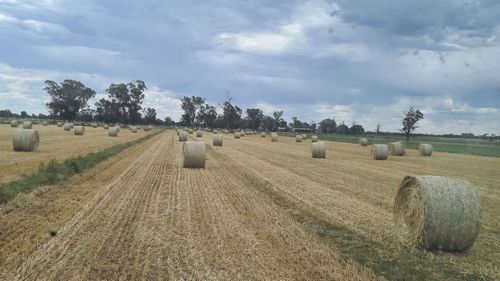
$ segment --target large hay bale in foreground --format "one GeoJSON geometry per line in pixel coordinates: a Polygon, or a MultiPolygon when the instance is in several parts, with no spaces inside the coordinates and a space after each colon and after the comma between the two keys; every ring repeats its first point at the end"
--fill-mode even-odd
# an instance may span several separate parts
{"type": "Polygon", "coordinates": [[[368,145],[368,141],[367,138],[360,138],[359,141],[359,145],[362,146],[366,146],[368,145]]]}
{"type": "Polygon", "coordinates": [[[302,142],[303,138],[303,136],[301,135],[296,135],[296,142],[302,142]]]}
{"type": "Polygon", "coordinates": [[[13,147],[14,151],[25,151],[27,152],[34,151],[38,148],[39,142],[39,134],[37,130],[31,129],[16,129],[13,133],[13,147]]]}
{"type": "Polygon", "coordinates": [[[74,129],[74,135],[84,135],[85,129],[83,126],[74,126],[73,131],[74,129]]]}
{"type": "Polygon", "coordinates": [[[371,150],[371,154],[375,160],[385,160],[388,158],[389,154],[389,149],[387,145],[383,144],[373,144],[371,150]]]}
{"type": "Polygon", "coordinates": [[[72,127],[70,123],[65,123],[63,127],[63,130],[65,131],[69,131],[73,128],[72,127]]]}
{"type": "Polygon", "coordinates": [[[314,142],[316,143],[312,143],[312,158],[326,158],[326,147],[325,142],[314,142]]]}
{"type": "Polygon", "coordinates": [[[431,250],[435,249],[446,251],[464,251],[471,247],[477,239],[480,227],[480,199],[475,189],[468,181],[439,176],[406,176],[403,181],[396,195],[394,208],[395,222],[400,237],[405,243],[431,250]]]}
{"type": "Polygon", "coordinates": [[[188,133],[185,131],[183,130],[179,132],[178,139],[179,142],[186,142],[188,137],[188,133]]]}
{"type": "Polygon", "coordinates": [[[111,137],[117,137],[118,135],[118,129],[119,131],[118,127],[111,127],[109,128],[108,129],[108,136],[111,137]]]}
{"type": "Polygon", "coordinates": [[[272,133],[271,136],[271,142],[278,142],[278,134],[276,133],[272,133]]]}
{"type": "Polygon", "coordinates": [[[184,168],[205,168],[206,154],[206,148],[204,142],[198,142],[190,141],[184,143],[183,149],[184,161],[184,168]]]}
{"type": "Polygon", "coordinates": [[[203,137],[203,131],[199,131],[201,130],[197,131],[196,132],[196,137],[200,138],[203,137]]]}
{"type": "Polygon", "coordinates": [[[218,134],[215,134],[213,137],[213,146],[223,146],[223,136],[218,134]]]}
{"type": "Polygon", "coordinates": [[[234,135],[235,140],[236,139],[240,139],[241,135],[241,133],[239,132],[235,132],[234,135]]]}
{"type": "Polygon", "coordinates": [[[18,125],[19,125],[17,120],[12,120],[10,123],[11,127],[14,128],[18,127],[18,125]]]}
{"type": "Polygon", "coordinates": [[[421,156],[431,156],[433,151],[433,148],[431,144],[419,144],[418,150],[421,156]]]}
{"type": "Polygon", "coordinates": [[[23,129],[32,129],[32,122],[30,121],[27,121],[23,122],[23,129]]]}
{"type": "Polygon", "coordinates": [[[314,136],[316,135],[312,136],[311,135],[311,140],[314,144],[314,142],[318,142],[318,136],[314,136]]]}
{"type": "Polygon", "coordinates": [[[390,150],[390,155],[395,156],[403,156],[405,153],[403,144],[400,142],[390,142],[389,144],[388,142],[389,152],[390,150]]]}

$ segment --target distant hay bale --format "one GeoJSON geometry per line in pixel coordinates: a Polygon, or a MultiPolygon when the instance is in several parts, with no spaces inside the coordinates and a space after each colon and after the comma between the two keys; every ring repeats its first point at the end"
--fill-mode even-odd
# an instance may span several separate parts
{"type": "Polygon", "coordinates": [[[14,151],[24,151],[28,152],[35,151],[38,147],[40,139],[39,138],[39,134],[37,130],[31,129],[16,129],[13,133],[13,147],[14,151]]]}
{"type": "Polygon", "coordinates": [[[303,138],[303,136],[301,135],[296,135],[296,142],[302,142],[303,138]]]}
{"type": "Polygon", "coordinates": [[[116,137],[118,136],[118,132],[119,128],[117,127],[109,127],[108,130],[108,136],[111,137],[116,137]]]}
{"type": "Polygon", "coordinates": [[[91,125],[93,128],[97,128],[98,127],[97,123],[92,123],[91,125]]]}
{"type": "Polygon", "coordinates": [[[406,176],[403,181],[397,193],[394,206],[395,222],[400,237],[404,243],[430,250],[457,251],[464,251],[471,247],[477,239],[480,227],[480,199],[475,189],[468,181],[439,176],[406,176]]]}
{"type": "Polygon", "coordinates": [[[188,137],[188,133],[185,131],[183,130],[179,132],[178,139],[179,142],[186,142],[188,137]]]}
{"type": "Polygon", "coordinates": [[[150,124],[149,126],[145,126],[144,125],[143,130],[147,132],[147,131],[151,131],[152,130],[152,126],[150,124]]]}
{"type": "Polygon", "coordinates": [[[326,158],[326,147],[325,142],[314,142],[316,143],[312,143],[312,158],[326,158]]]}
{"type": "Polygon", "coordinates": [[[110,128],[109,125],[107,125],[107,124],[102,127],[106,130],[108,130],[110,128]]]}
{"type": "Polygon", "coordinates": [[[11,127],[14,128],[18,127],[18,125],[19,125],[17,120],[12,120],[10,123],[11,127]]]}
{"type": "Polygon", "coordinates": [[[130,126],[129,128],[132,133],[137,133],[138,130],[137,127],[134,126],[130,126]]]}
{"type": "Polygon", "coordinates": [[[70,129],[73,129],[74,128],[74,124],[73,123],[69,123],[70,125],[70,129]]]}
{"type": "Polygon", "coordinates": [[[236,139],[240,139],[241,135],[241,133],[239,132],[235,132],[234,135],[235,140],[236,139]]]}
{"type": "Polygon", "coordinates": [[[314,135],[315,136],[311,136],[311,140],[314,144],[314,142],[318,142],[318,136],[314,135]]]}
{"type": "Polygon", "coordinates": [[[200,138],[203,137],[203,131],[199,131],[201,130],[197,131],[196,132],[196,137],[200,138]]]}
{"type": "Polygon", "coordinates": [[[276,133],[272,133],[271,136],[271,142],[278,142],[278,134],[276,133]]]}
{"type": "Polygon", "coordinates": [[[307,134],[302,134],[303,140],[307,140],[308,137],[307,134]]]}
{"type": "Polygon", "coordinates": [[[359,145],[362,146],[367,146],[368,144],[368,139],[366,138],[360,138],[359,141],[359,145]]]}
{"type": "Polygon", "coordinates": [[[390,155],[395,156],[403,156],[405,153],[403,144],[400,142],[390,142],[389,144],[388,142],[389,152],[390,150],[390,155]]]}
{"type": "Polygon", "coordinates": [[[261,133],[261,138],[265,138],[266,137],[266,133],[264,132],[261,133]]]}
{"type": "Polygon", "coordinates": [[[42,125],[44,126],[48,126],[48,122],[47,121],[43,121],[42,125]]]}
{"type": "Polygon", "coordinates": [[[371,153],[372,155],[375,160],[385,160],[388,158],[389,154],[389,149],[387,145],[383,144],[373,144],[371,149],[371,153]]]}
{"type": "Polygon", "coordinates": [[[419,144],[418,150],[421,156],[431,156],[433,151],[433,148],[431,144],[419,144]]]}
{"type": "Polygon", "coordinates": [[[63,123],[61,122],[57,122],[57,127],[63,127],[63,123]]]}
{"type": "Polygon", "coordinates": [[[23,129],[32,129],[32,122],[30,121],[27,121],[23,122],[23,129]]]}
{"type": "Polygon", "coordinates": [[[218,134],[215,134],[213,137],[213,146],[223,146],[223,136],[218,134]]]}
{"type": "Polygon", "coordinates": [[[63,130],[65,131],[69,131],[73,128],[72,127],[70,123],[65,123],[63,127],[63,130]]]}
{"type": "Polygon", "coordinates": [[[83,126],[74,126],[74,135],[84,135],[85,129],[83,126]]]}
{"type": "Polygon", "coordinates": [[[246,133],[243,129],[240,133],[241,138],[242,137],[246,136],[246,133]]]}
{"type": "Polygon", "coordinates": [[[189,129],[188,132],[189,134],[193,134],[193,129],[189,129]]]}
{"type": "Polygon", "coordinates": [[[184,143],[183,149],[184,161],[184,168],[205,168],[206,156],[206,148],[204,142],[198,142],[190,141],[184,143]]]}
{"type": "Polygon", "coordinates": [[[218,134],[220,132],[218,130],[214,130],[213,132],[214,134],[218,134]]]}
{"type": "Polygon", "coordinates": [[[229,132],[229,130],[225,129],[224,132],[224,134],[228,134],[229,132]]]}

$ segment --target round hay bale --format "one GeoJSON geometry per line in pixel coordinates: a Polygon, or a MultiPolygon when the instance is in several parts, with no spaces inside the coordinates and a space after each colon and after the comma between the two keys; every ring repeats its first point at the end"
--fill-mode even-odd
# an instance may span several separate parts
{"type": "Polygon", "coordinates": [[[44,126],[48,126],[48,122],[47,121],[43,121],[42,125],[44,126]]]}
{"type": "Polygon", "coordinates": [[[213,132],[214,134],[218,134],[220,132],[218,130],[214,130],[213,132]]]}
{"type": "Polygon", "coordinates": [[[206,148],[204,142],[198,142],[190,141],[184,143],[183,149],[184,161],[184,168],[205,168],[206,154],[206,148]]]}
{"type": "Polygon", "coordinates": [[[213,137],[213,146],[223,146],[223,136],[218,134],[215,134],[213,137]]]}
{"type": "Polygon", "coordinates": [[[311,135],[311,140],[314,144],[314,142],[318,142],[318,136],[314,136],[316,135],[312,136],[311,135]]]}
{"type": "Polygon", "coordinates": [[[74,123],[70,123],[70,129],[73,129],[74,127],[74,123]]]}
{"type": "Polygon", "coordinates": [[[235,132],[234,135],[235,140],[236,139],[240,139],[241,135],[241,133],[239,132],[235,132]]]}
{"type": "Polygon", "coordinates": [[[203,131],[196,131],[196,137],[200,138],[203,137],[203,131]]]}
{"type": "Polygon", "coordinates": [[[57,127],[63,127],[63,123],[61,122],[57,122],[57,127]]]}
{"type": "Polygon", "coordinates": [[[390,151],[390,155],[395,156],[403,156],[405,152],[404,151],[404,147],[402,143],[400,142],[391,142],[387,144],[389,145],[388,146],[390,151]]]}
{"type": "Polygon", "coordinates": [[[108,130],[110,128],[109,125],[107,125],[107,124],[102,127],[106,130],[108,130]]]}
{"type": "Polygon", "coordinates": [[[109,127],[108,130],[108,136],[111,137],[117,137],[118,135],[118,129],[119,131],[118,127],[109,127]]]}
{"type": "Polygon", "coordinates": [[[278,134],[276,133],[272,133],[271,136],[271,142],[278,142],[278,134]]]}
{"type": "Polygon", "coordinates": [[[16,129],[13,133],[13,147],[14,151],[25,151],[27,152],[34,151],[38,148],[39,142],[39,134],[37,130],[31,129],[16,129]]]}
{"type": "Polygon", "coordinates": [[[261,138],[265,138],[266,137],[266,133],[264,132],[261,133],[261,138]]]}
{"type": "Polygon", "coordinates": [[[65,123],[63,127],[63,130],[65,131],[69,131],[73,128],[72,127],[70,123],[65,123]]]}
{"type": "Polygon", "coordinates": [[[32,129],[32,122],[30,121],[27,121],[23,122],[23,129],[32,129]]]}
{"type": "Polygon", "coordinates": [[[240,133],[240,135],[241,137],[245,137],[246,136],[246,132],[242,130],[240,133]]]}
{"type": "Polygon", "coordinates": [[[301,135],[296,135],[296,142],[302,142],[303,138],[303,136],[301,135]]]}
{"type": "Polygon", "coordinates": [[[179,142],[186,142],[188,137],[188,133],[187,132],[182,130],[183,131],[179,132],[178,139],[179,142]]]}
{"type": "Polygon", "coordinates": [[[302,134],[303,140],[307,140],[308,137],[307,134],[302,134]]]}
{"type": "Polygon", "coordinates": [[[362,146],[366,146],[368,145],[368,141],[367,138],[360,138],[359,141],[359,145],[362,146]]]}
{"type": "Polygon", "coordinates": [[[419,144],[418,150],[421,156],[431,156],[433,151],[433,148],[431,144],[419,144]]]}
{"type": "Polygon", "coordinates": [[[134,126],[130,126],[129,128],[132,133],[137,133],[138,130],[137,127],[134,126]]]}
{"type": "Polygon", "coordinates": [[[193,129],[189,129],[188,132],[189,134],[193,134],[193,129]]]}
{"type": "Polygon", "coordinates": [[[11,127],[14,128],[18,127],[18,125],[19,125],[17,120],[12,120],[10,123],[11,127]]]}
{"type": "Polygon", "coordinates": [[[326,158],[326,147],[325,142],[314,142],[316,143],[312,143],[312,158],[326,158]]]}
{"type": "Polygon", "coordinates": [[[228,134],[229,132],[229,130],[225,129],[224,132],[224,134],[228,134]]]}
{"type": "Polygon", "coordinates": [[[473,245],[478,236],[480,227],[480,199],[475,189],[468,181],[440,176],[405,176],[396,196],[394,208],[395,224],[398,229],[398,234],[404,243],[430,250],[457,251],[465,251],[473,245]]]}
{"type": "Polygon", "coordinates": [[[74,135],[84,135],[85,129],[83,126],[74,126],[74,135]]]}
{"type": "Polygon", "coordinates": [[[93,128],[97,128],[98,127],[97,123],[92,123],[91,125],[93,128]]]}
{"type": "Polygon", "coordinates": [[[385,144],[373,144],[371,149],[371,153],[374,159],[377,160],[385,160],[388,158],[389,154],[389,149],[387,145],[385,144]]]}

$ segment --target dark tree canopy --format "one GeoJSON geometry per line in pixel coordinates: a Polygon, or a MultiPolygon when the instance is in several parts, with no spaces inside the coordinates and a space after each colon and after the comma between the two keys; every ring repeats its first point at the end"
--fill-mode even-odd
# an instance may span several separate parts
{"type": "Polygon", "coordinates": [[[246,114],[247,116],[245,119],[247,123],[246,126],[251,129],[256,130],[258,130],[262,125],[264,119],[264,115],[262,110],[257,108],[250,108],[246,110],[246,114]]]}
{"type": "MultiPolygon", "coordinates": [[[[147,88],[144,82],[140,80],[136,80],[126,84],[125,83],[111,84],[106,91],[108,94],[108,101],[112,104],[110,105],[105,103],[100,105],[105,106],[112,110],[113,118],[122,123],[141,123],[141,116],[142,104],[145,96],[144,92],[147,88]]],[[[100,106],[97,103],[96,106],[100,106]]]]}
{"type": "Polygon", "coordinates": [[[241,122],[242,109],[232,104],[232,98],[229,97],[223,104],[222,106],[223,110],[223,116],[222,118],[225,128],[232,129],[238,128],[240,126],[241,122]]]}
{"type": "Polygon", "coordinates": [[[329,118],[321,121],[319,124],[320,131],[325,134],[330,134],[335,132],[337,124],[336,123],[334,119],[329,119],[329,118]]]}
{"type": "Polygon", "coordinates": [[[192,97],[184,96],[181,100],[181,107],[184,112],[181,117],[181,124],[188,127],[191,127],[195,125],[195,119],[197,115],[197,113],[200,107],[205,103],[205,99],[201,97],[193,96],[192,97]]]}
{"type": "Polygon", "coordinates": [[[52,116],[56,116],[61,119],[70,121],[75,120],[79,111],[87,106],[87,101],[96,95],[95,91],[87,87],[81,82],[74,80],[65,80],[59,84],[53,81],[49,80],[45,81],[46,87],[43,89],[50,95],[50,101],[46,104],[52,116]]]}
{"type": "Polygon", "coordinates": [[[339,125],[338,125],[336,129],[335,130],[336,133],[341,134],[349,134],[349,127],[343,123],[339,125]]]}
{"type": "Polygon", "coordinates": [[[412,107],[410,107],[410,108],[404,115],[402,119],[402,128],[400,129],[401,133],[405,136],[407,141],[408,141],[410,137],[413,133],[418,127],[416,124],[425,117],[424,116],[418,109],[416,110],[412,107]]]}
{"type": "Polygon", "coordinates": [[[145,108],[144,111],[144,124],[155,124],[157,119],[157,113],[155,109],[153,108],[145,108]]]}
{"type": "Polygon", "coordinates": [[[196,119],[197,124],[207,128],[215,128],[216,124],[217,116],[217,112],[215,107],[211,105],[207,104],[202,104],[204,105],[201,105],[198,111],[196,119]]]}

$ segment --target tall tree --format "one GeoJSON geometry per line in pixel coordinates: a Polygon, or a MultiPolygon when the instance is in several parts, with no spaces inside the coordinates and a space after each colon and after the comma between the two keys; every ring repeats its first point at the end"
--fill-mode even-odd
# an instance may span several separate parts
{"type": "Polygon", "coordinates": [[[375,130],[377,135],[380,133],[381,128],[381,124],[379,123],[378,123],[375,130]]]}
{"type": "Polygon", "coordinates": [[[204,104],[199,108],[196,119],[197,123],[204,127],[209,128],[215,128],[215,124],[218,116],[216,109],[214,106],[208,104],[204,104]]]}
{"type": "Polygon", "coordinates": [[[424,118],[424,117],[423,113],[419,111],[421,110],[416,110],[412,107],[410,107],[410,109],[406,112],[402,118],[402,128],[400,129],[401,133],[405,136],[407,141],[408,141],[410,137],[417,128],[418,128],[417,123],[424,118]]]}
{"type": "Polygon", "coordinates": [[[258,130],[262,125],[264,119],[264,115],[262,110],[257,108],[247,108],[246,113],[247,117],[245,118],[247,122],[247,127],[254,130],[258,130]]]}
{"type": "Polygon", "coordinates": [[[360,125],[353,123],[353,125],[349,129],[349,133],[352,134],[357,135],[361,135],[365,133],[365,130],[362,125],[360,125]]]}
{"type": "Polygon", "coordinates": [[[274,128],[275,121],[274,120],[272,117],[266,115],[263,119],[263,125],[262,125],[264,130],[268,131],[272,131],[274,128]]]}
{"type": "Polygon", "coordinates": [[[328,119],[330,118],[322,120],[319,124],[320,130],[320,131],[325,134],[327,134],[334,133],[337,125],[335,120],[333,119],[328,119]]]}
{"type": "Polygon", "coordinates": [[[140,80],[136,80],[126,84],[125,83],[111,84],[107,90],[108,96],[113,108],[119,109],[114,113],[118,115],[118,121],[122,123],[140,123],[141,119],[140,111],[141,111],[144,98],[145,97],[144,92],[147,88],[144,82],[140,80]]]}
{"type": "Polygon", "coordinates": [[[155,124],[156,122],[157,117],[157,113],[155,109],[153,108],[145,108],[144,111],[144,124],[155,124]]]}
{"type": "Polygon", "coordinates": [[[274,121],[274,125],[273,130],[277,130],[279,126],[280,127],[286,127],[286,122],[283,117],[283,111],[274,111],[273,114],[274,121]]]}
{"type": "Polygon", "coordinates": [[[237,106],[232,104],[232,98],[228,97],[226,101],[224,102],[222,106],[223,110],[223,122],[226,128],[230,129],[234,129],[239,127],[241,123],[241,121],[242,109],[237,106]]]}
{"type": "Polygon", "coordinates": [[[335,132],[339,134],[349,134],[349,128],[343,121],[341,124],[336,127],[335,132]]]}
{"type": "Polygon", "coordinates": [[[175,123],[172,119],[171,117],[167,116],[165,119],[164,124],[165,122],[165,126],[174,126],[175,124],[175,123]]]}
{"type": "Polygon", "coordinates": [[[71,121],[75,119],[79,110],[86,107],[88,100],[96,95],[95,91],[87,87],[81,82],[74,80],[65,80],[59,84],[50,80],[45,81],[46,86],[44,89],[50,97],[50,101],[46,104],[52,116],[56,116],[61,119],[71,121]]]}
{"type": "Polygon", "coordinates": [[[184,96],[181,100],[181,108],[183,109],[184,113],[181,117],[181,121],[182,125],[189,127],[191,127],[195,125],[195,120],[197,113],[197,112],[201,106],[205,103],[205,99],[201,97],[193,96],[192,97],[184,96]]]}

